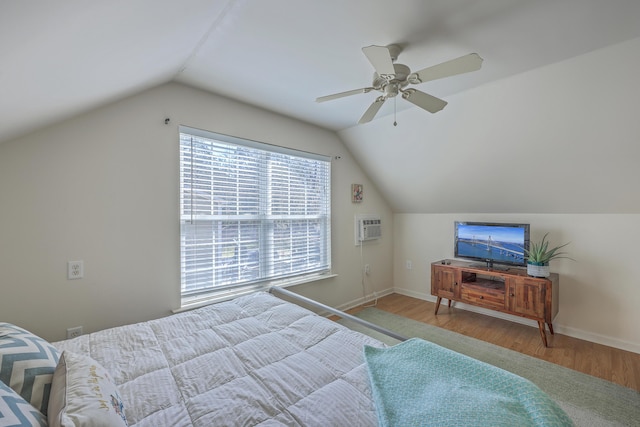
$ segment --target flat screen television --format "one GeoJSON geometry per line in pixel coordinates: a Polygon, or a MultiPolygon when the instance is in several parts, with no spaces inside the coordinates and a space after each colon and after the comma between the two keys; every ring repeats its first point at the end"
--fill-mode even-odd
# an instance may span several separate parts
{"type": "Polygon", "coordinates": [[[459,222],[455,221],[455,238],[454,249],[455,257],[473,260],[482,261],[487,268],[500,269],[496,264],[518,266],[526,266],[525,249],[529,250],[529,224],[509,223],[474,222],[459,222]]]}

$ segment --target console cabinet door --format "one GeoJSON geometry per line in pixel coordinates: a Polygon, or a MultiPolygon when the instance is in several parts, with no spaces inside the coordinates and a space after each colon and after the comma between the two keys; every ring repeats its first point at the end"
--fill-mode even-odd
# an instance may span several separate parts
{"type": "Polygon", "coordinates": [[[433,273],[432,294],[443,298],[454,299],[458,297],[458,283],[456,271],[445,267],[434,267],[433,273]]]}
{"type": "Polygon", "coordinates": [[[545,309],[545,288],[546,281],[539,279],[522,277],[508,279],[509,285],[508,298],[510,307],[510,311],[530,317],[544,319],[545,309]]]}

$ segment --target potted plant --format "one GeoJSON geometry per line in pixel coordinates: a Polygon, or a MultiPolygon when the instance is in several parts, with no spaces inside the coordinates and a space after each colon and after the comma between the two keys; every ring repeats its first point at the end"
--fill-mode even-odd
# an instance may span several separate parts
{"type": "Polygon", "coordinates": [[[549,249],[549,242],[546,240],[548,233],[546,233],[540,242],[532,242],[528,250],[524,249],[527,256],[527,272],[530,276],[537,277],[547,277],[550,275],[549,266],[549,262],[553,259],[564,258],[573,259],[565,255],[567,253],[558,251],[570,243],[566,243],[549,249]]]}

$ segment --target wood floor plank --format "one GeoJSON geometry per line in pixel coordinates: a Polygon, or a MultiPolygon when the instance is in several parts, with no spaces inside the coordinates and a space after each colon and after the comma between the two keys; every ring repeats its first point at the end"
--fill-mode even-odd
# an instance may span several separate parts
{"type": "MultiPolygon", "coordinates": [[[[397,294],[391,294],[378,299],[376,308],[488,342],[575,370],[613,382],[620,385],[640,391],[640,354],[626,351],[559,334],[551,335],[547,333],[550,347],[544,348],[538,328],[534,322],[529,326],[456,308],[448,308],[443,299],[438,315],[434,315],[435,303],[397,294]]],[[[362,306],[347,311],[352,314],[363,309],[362,306]]]]}

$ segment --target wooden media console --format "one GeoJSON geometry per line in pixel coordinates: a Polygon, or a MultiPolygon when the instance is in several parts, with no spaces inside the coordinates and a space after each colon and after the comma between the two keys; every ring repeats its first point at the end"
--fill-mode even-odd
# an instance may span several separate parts
{"type": "Polygon", "coordinates": [[[515,267],[504,270],[491,269],[476,266],[471,263],[454,260],[443,260],[431,264],[431,294],[437,297],[435,312],[437,316],[442,298],[449,299],[449,308],[452,301],[459,301],[471,305],[485,308],[523,317],[537,321],[543,344],[548,347],[545,324],[549,326],[549,333],[554,334],[552,322],[558,312],[559,290],[559,274],[553,273],[547,278],[528,277],[526,270],[515,267]]]}

